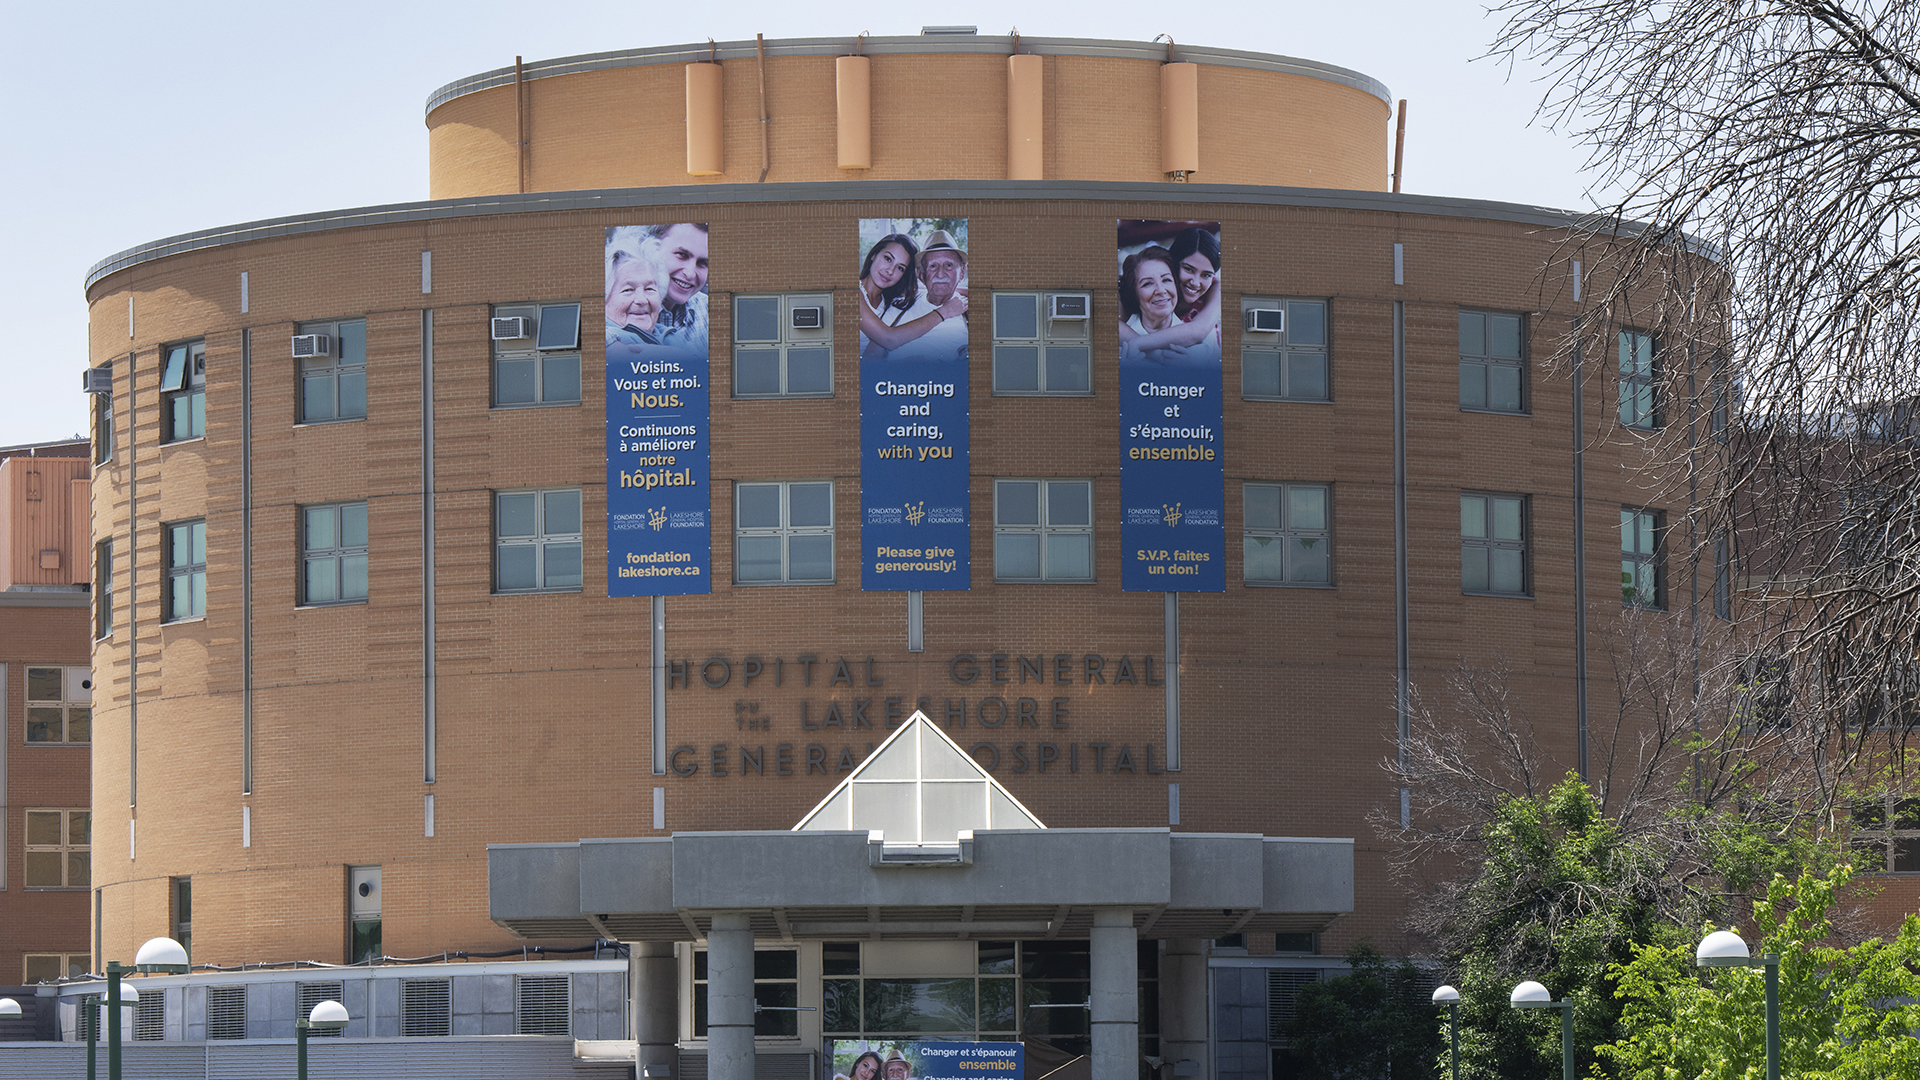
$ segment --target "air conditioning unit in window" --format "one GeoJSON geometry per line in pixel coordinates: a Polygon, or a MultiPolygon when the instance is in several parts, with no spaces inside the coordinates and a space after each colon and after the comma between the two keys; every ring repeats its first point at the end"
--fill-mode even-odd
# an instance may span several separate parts
{"type": "Polygon", "coordinates": [[[1284,331],[1284,308],[1255,308],[1244,311],[1244,328],[1246,332],[1257,333],[1280,333],[1284,331]]]}
{"type": "Polygon", "coordinates": [[[824,319],[824,309],[819,306],[795,306],[790,309],[790,325],[791,329],[810,330],[822,328],[824,319]]]}
{"type": "Polygon", "coordinates": [[[101,366],[87,369],[83,374],[83,391],[90,394],[103,395],[110,395],[112,391],[112,366],[101,366]]]}
{"type": "Polygon", "coordinates": [[[1049,318],[1058,321],[1082,321],[1090,318],[1091,299],[1089,294],[1076,293],[1074,294],[1053,294],[1049,296],[1049,318]]]}
{"type": "Polygon", "coordinates": [[[331,339],[329,335],[319,334],[293,335],[291,340],[292,356],[296,358],[315,358],[331,356],[331,339]]]}
{"type": "Polygon", "coordinates": [[[532,333],[532,319],[525,317],[493,317],[490,322],[490,336],[493,341],[507,341],[529,338],[532,333]]]}

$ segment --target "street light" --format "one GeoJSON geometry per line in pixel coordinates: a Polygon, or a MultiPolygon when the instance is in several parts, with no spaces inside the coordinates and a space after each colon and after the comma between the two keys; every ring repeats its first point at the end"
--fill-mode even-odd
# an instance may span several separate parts
{"type": "Polygon", "coordinates": [[[1451,1072],[1452,1080],[1458,1080],[1458,1046],[1457,1011],[1460,1001],[1460,995],[1457,989],[1450,985],[1441,985],[1432,993],[1432,1002],[1437,1005],[1444,1005],[1448,1007],[1451,1049],[1451,1072]]]}
{"type": "MultiPolygon", "coordinates": [[[[87,1074],[88,1080],[94,1080],[97,1076],[97,1048],[100,1028],[99,1011],[101,1000],[97,995],[87,995],[84,1000],[88,1041],[87,1074]]],[[[131,986],[121,987],[120,1007],[132,1009],[137,1006],[139,995],[136,989],[131,986]]],[[[113,1032],[110,1036],[110,1048],[118,1040],[119,1026],[117,1013],[113,1032]]]]}
{"type": "Polygon", "coordinates": [[[1553,1001],[1550,992],[1539,982],[1528,980],[1516,985],[1510,996],[1510,1006],[1519,1009],[1539,1009],[1552,1008],[1561,1010],[1563,1080],[1574,1080],[1572,1017],[1573,1004],[1571,1000],[1553,1001]]]}
{"type": "Polygon", "coordinates": [[[297,1080],[307,1080],[307,1049],[310,1030],[334,1031],[344,1028],[349,1022],[350,1017],[345,1007],[339,1001],[325,1000],[315,1004],[308,1017],[296,1019],[297,1069],[297,1080]]]}
{"type": "Polygon", "coordinates": [[[22,1015],[22,1008],[16,1000],[11,998],[0,998],[0,1017],[17,1017],[22,1015]]]}
{"type": "MultiPolygon", "coordinates": [[[[107,994],[104,1003],[113,1019],[108,1032],[108,1080],[121,1080],[121,1048],[122,1036],[118,1008],[136,1005],[139,995],[132,987],[122,985],[122,976],[131,973],[154,973],[181,974],[190,970],[187,953],[183,945],[171,938],[159,937],[145,942],[137,952],[134,966],[128,968],[113,960],[107,963],[107,994]],[[122,998],[123,991],[130,996],[122,998]]],[[[93,1080],[92,1045],[90,1040],[89,1080],[93,1080]]],[[[95,1034],[96,1025],[90,1023],[90,1034],[95,1034]]]]}
{"type": "Polygon", "coordinates": [[[1723,930],[1710,933],[1701,942],[1696,951],[1697,967],[1764,967],[1767,1071],[1767,1080],[1779,1080],[1779,1014],[1778,991],[1779,954],[1767,954],[1759,958],[1751,958],[1747,945],[1737,933],[1723,930]]]}

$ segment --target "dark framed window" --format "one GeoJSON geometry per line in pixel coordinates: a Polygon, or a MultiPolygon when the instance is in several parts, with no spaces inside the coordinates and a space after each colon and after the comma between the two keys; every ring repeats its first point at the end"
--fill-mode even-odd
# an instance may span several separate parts
{"type": "Polygon", "coordinates": [[[1312,299],[1261,299],[1248,297],[1241,300],[1243,317],[1249,312],[1279,310],[1285,312],[1280,331],[1248,329],[1242,335],[1242,370],[1243,398],[1250,400],[1331,401],[1328,319],[1328,301],[1312,299]]]}
{"type": "Polygon", "coordinates": [[[1462,409],[1523,414],[1526,410],[1526,370],[1524,358],[1524,317],[1518,314],[1484,311],[1461,310],[1458,314],[1459,348],[1459,404],[1462,409]]]}
{"type": "Polygon", "coordinates": [[[733,396],[737,398],[829,397],[833,394],[832,302],[831,294],[736,295],[733,304],[733,396]]]}
{"type": "MultiPolygon", "coordinates": [[[[798,955],[795,949],[758,949],[753,954],[753,990],[756,1007],[754,1020],[756,1036],[798,1037],[798,955]]],[[[699,948],[693,955],[693,1037],[704,1038],[708,1035],[708,951],[699,948]]]]}
{"type": "Polygon", "coordinates": [[[1462,588],[1466,593],[1511,596],[1529,595],[1528,536],[1528,498],[1523,495],[1467,492],[1461,494],[1462,588]]]}
{"type": "Polygon", "coordinates": [[[162,442],[175,442],[201,438],[205,433],[205,341],[195,341],[168,346],[162,352],[163,359],[161,385],[162,399],[162,442]]]}
{"type": "Polygon", "coordinates": [[[199,519],[164,525],[166,590],[164,600],[163,621],[176,621],[204,617],[206,610],[206,578],[207,574],[206,521],[199,519]]]}
{"type": "Polygon", "coordinates": [[[1250,483],[1243,485],[1245,581],[1254,585],[1332,585],[1331,526],[1331,485],[1324,484],[1289,483],[1283,484],[1250,483]]]}
{"type": "Polygon", "coordinates": [[[831,584],[834,580],[833,482],[829,481],[794,481],[790,482],[740,482],[735,485],[735,581],[739,584],[831,584]]]}
{"type": "Polygon", "coordinates": [[[1662,549],[1664,538],[1664,515],[1658,510],[1635,508],[1621,508],[1620,517],[1623,604],[1628,607],[1663,610],[1666,606],[1666,598],[1662,549]]]}
{"type": "Polygon", "coordinates": [[[28,809],[25,813],[25,836],[24,887],[29,888],[87,888],[90,884],[90,811],[79,809],[28,809]]]}
{"type": "Polygon", "coordinates": [[[1089,582],[1094,580],[1094,546],[1091,479],[1020,478],[995,480],[995,580],[1006,582],[1089,582]]]}
{"type": "Polygon", "coordinates": [[[1618,416],[1622,426],[1651,431],[1661,424],[1656,343],[1653,334],[1635,330],[1623,330],[1618,333],[1619,398],[1618,416]]]}
{"type": "Polygon", "coordinates": [[[85,667],[27,666],[26,671],[26,741],[31,744],[85,744],[91,741],[91,717],[90,672],[85,667]]]}
{"type": "Polygon", "coordinates": [[[96,639],[103,639],[111,636],[114,630],[114,602],[113,583],[114,562],[113,541],[109,539],[97,542],[95,546],[94,585],[94,615],[96,639]]]}
{"type": "Polygon", "coordinates": [[[1091,395],[1090,360],[1091,295],[1086,293],[996,292],[992,294],[993,390],[996,395],[1087,396],[1091,395]]]}
{"type": "Polygon", "coordinates": [[[300,581],[299,602],[303,605],[324,605],[363,602],[368,598],[368,503],[361,501],[301,507],[302,576],[300,581]]]}
{"type": "Polygon", "coordinates": [[[582,514],[581,489],[563,488],[496,492],[495,497],[495,592],[500,593],[552,591],[578,591],[582,586],[582,514]]]}
{"type": "Polygon", "coordinates": [[[489,323],[493,357],[493,406],[507,408],[578,404],[581,400],[580,304],[574,302],[496,305],[489,323]]]}

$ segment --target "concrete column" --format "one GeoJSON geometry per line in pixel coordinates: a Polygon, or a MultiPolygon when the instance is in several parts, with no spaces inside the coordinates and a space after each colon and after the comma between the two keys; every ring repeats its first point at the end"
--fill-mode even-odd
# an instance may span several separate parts
{"type": "Polygon", "coordinates": [[[1211,1076],[1208,1050],[1207,955],[1204,939],[1167,939],[1160,961],[1159,978],[1161,1053],[1163,1060],[1173,1065],[1169,1075],[1203,1077],[1211,1076]]]}
{"type": "Polygon", "coordinates": [[[754,943],[749,914],[743,913],[719,913],[713,917],[708,939],[708,1080],[753,1080],[755,1063],[753,975],[754,943]]]}
{"type": "Polygon", "coordinates": [[[1138,972],[1137,939],[1130,908],[1096,909],[1089,942],[1092,1067],[1092,1076],[1100,1078],[1137,1076],[1139,1067],[1138,1020],[1138,972]]]}
{"type": "Polygon", "coordinates": [[[630,945],[630,969],[632,1028],[637,1046],[637,1064],[640,1077],[677,1075],[678,977],[673,944],[668,942],[638,942],[630,945]]]}

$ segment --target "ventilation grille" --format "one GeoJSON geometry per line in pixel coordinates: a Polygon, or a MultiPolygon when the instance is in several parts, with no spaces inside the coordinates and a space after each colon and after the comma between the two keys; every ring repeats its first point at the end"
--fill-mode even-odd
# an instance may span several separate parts
{"type": "Polygon", "coordinates": [[[134,1006],[134,1038],[139,1041],[159,1041],[164,1039],[165,998],[168,991],[155,989],[142,996],[134,1006]]]}
{"type": "Polygon", "coordinates": [[[1321,979],[1320,969],[1268,969],[1268,1033],[1271,1041],[1285,1044],[1290,1027],[1297,1016],[1297,997],[1302,989],[1321,979]]]}
{"type": "MultiPolygon", "coordinates": [[[[296,1017],[306,1018],[317,1004],[325,1000],[342,1001],[344,994],[342,981],[319,981],[315,982],[301,982],[296,985],[296,1017]]],[[[340,1037],[345,1029],[314,1029],[309,1031],[309,1037],[340,1037]]]]}
{"type": "Polygon", "coordinates": [[[408,1037],[450,1036],[450,980],[442,979],[426,980],[403,980],[401,986],[402,1035],[408,1037]]]}
{"type": "Polygon", "coordinates": [[[565,975],[551,976],[521,976],[517,982],[516,1034],[543,1035],[570,1035],[570,977],[565,975]]]}
{"type": "Polygon", "coordinates": [[[207,1005],[206,1036],[208,1040],[244,1039],[246,1035],[246,998],[244,986],[214,986],[207,989],[207,1005]]]}

